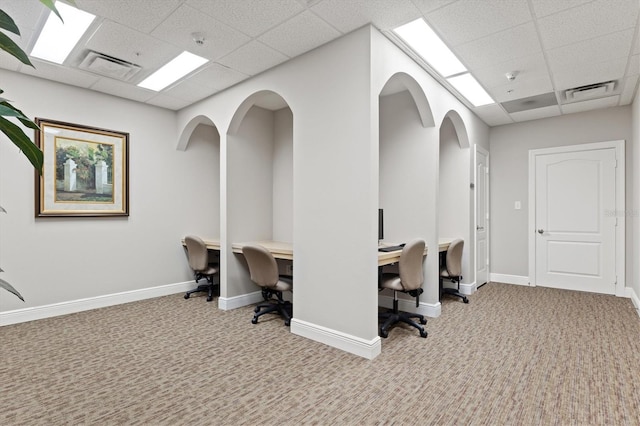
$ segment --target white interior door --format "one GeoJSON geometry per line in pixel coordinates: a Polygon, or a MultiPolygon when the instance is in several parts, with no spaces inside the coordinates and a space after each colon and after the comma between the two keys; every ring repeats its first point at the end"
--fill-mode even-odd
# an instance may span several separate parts
{"type": "Polygon", "coordinates": [[[479,147],[476,147],[476,214],[476,286],[480,286],[488,282],[489,274],[489,252],[488,248],[489,220],[488,190],[489,186],[488,161],[488,152],[479,147]]]}
{"type": "Polygon", "coordinates": [[[612,148],[535,155],[535,231],[535,276],[535,285],[610,294],[614,294],[616,288],[616,151],[612,148]]]}

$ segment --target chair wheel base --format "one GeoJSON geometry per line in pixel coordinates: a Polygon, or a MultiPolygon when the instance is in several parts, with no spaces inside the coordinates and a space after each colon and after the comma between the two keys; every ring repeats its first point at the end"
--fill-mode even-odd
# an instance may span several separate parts
{"type": "Polygon", "coordinates": [[[423,338],[427,338],[428,334],[428,332],[424,330],[420,330],[420,336],[423,338]]]}
{"type": "Polygon", "coordinates": [[[464,303],[469,303],[469,301],[467,297],[465,297],[462,299],[464,303]]]}
{"type": "Polygon", "coordinates": [[[258,322],[258,318],[254,317],[253,319],[252,317],[251,323],[253,324],[257,324],[258,322]]]}
{"type": "Polygon", "coordinates": [[[189,294],[185,294],[184,297],[184,299],[189,299],[190,295],[189,294]]]}

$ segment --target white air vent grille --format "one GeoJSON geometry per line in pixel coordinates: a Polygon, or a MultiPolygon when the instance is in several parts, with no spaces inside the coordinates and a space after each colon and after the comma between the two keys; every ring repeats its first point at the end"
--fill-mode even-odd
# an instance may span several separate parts
{"type": "Polygon", "coordinates": [[[616,85],[616,81],[608,81],[574,88],[565,90],[564,95],[564,99],[568,102],[575,102],[599,98],[610,95],[614,90],[616,85]]]}
{"type": "Polygon", "coordinates": [[[139,71],[140,71],[141,67],[132,63],[90,50],[89,52],[83,61],[79,64],[79,68],[89,71],[93,73],[124,81],[127,81],[139,71]]]}

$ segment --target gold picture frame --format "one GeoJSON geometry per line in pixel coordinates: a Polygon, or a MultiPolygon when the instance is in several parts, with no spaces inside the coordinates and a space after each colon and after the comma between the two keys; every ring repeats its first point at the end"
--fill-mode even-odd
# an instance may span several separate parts
{"type": "Polygon", "coordinates": [[[35,173],[35,217],[82,217],[129,216],[129,178],[128,161],[129,137],[128,133],[39,118],[34,120],[40,129],[35,131],[35,143],[42,150],[44,157],[42,175],[35,173]]]}

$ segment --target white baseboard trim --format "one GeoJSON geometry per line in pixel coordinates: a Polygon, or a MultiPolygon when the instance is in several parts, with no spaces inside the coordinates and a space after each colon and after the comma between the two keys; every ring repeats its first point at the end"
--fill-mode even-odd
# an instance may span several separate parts
{"type": "Polygon", "coordinates": [[[184,292],[194,288],[194,282],[190,281],[149,288],[135,290],[112,294],[57,303],[53,304],[0,312],[0,326],[25,322],[58,316],[100,308],[137,301],[184,292]]]}
{"type": "MultiPolygon", "coordinates": [[[[441,306],[440,302],[433,304],[426,303],[421,301],[420,306],[416,309],[415,303],[415,299],[398,299],[398,307],[400,311],[422,314],[422,315],[433,318],[439,317],[441,313],[441,306]]],[[[393,309],[393,297],[385,295],[378,295],[378,305],[389,309],[393,309]]]]}
{"type": "Polygon", "coordinates": [[[475,282],[471,283],[460,283],[459,289],[460,293],[464,294],[465,295],[471,295],[477,291],[477,287],[475,282]]]}
{"type": "Polygon", "coordinates": [[[218,305],[219,309],[224,310],[229,310],[234,309],[245,306],[258,303],[263,301],[262,292],[260,291],[232,297],[219,297],[218,301],[218,305]]]}
{"type": "Polygon", "coordinates": [[[494,273],[490,273],[490,282],[499,282],[503,283],[520,285],[529,286],[529,280],[528,276],[523,276],[503,274],[494,273]]]}
{"type": "Polygon", "coordinates": [[[378,336],[371,340],[367,340],[331,329],[294,318],[292,318],[290,328],[291,333],[316,341],[362,357],[370,360],[381,354],[381,338],[378,336]]]}
{"type": "Polygon", "coordinates": [[[640,297],[635,293],[634,289],[630,287],[626,287],[626,297],[629,297],[634,305],[639,316],[640,316],[640,297]]]}

